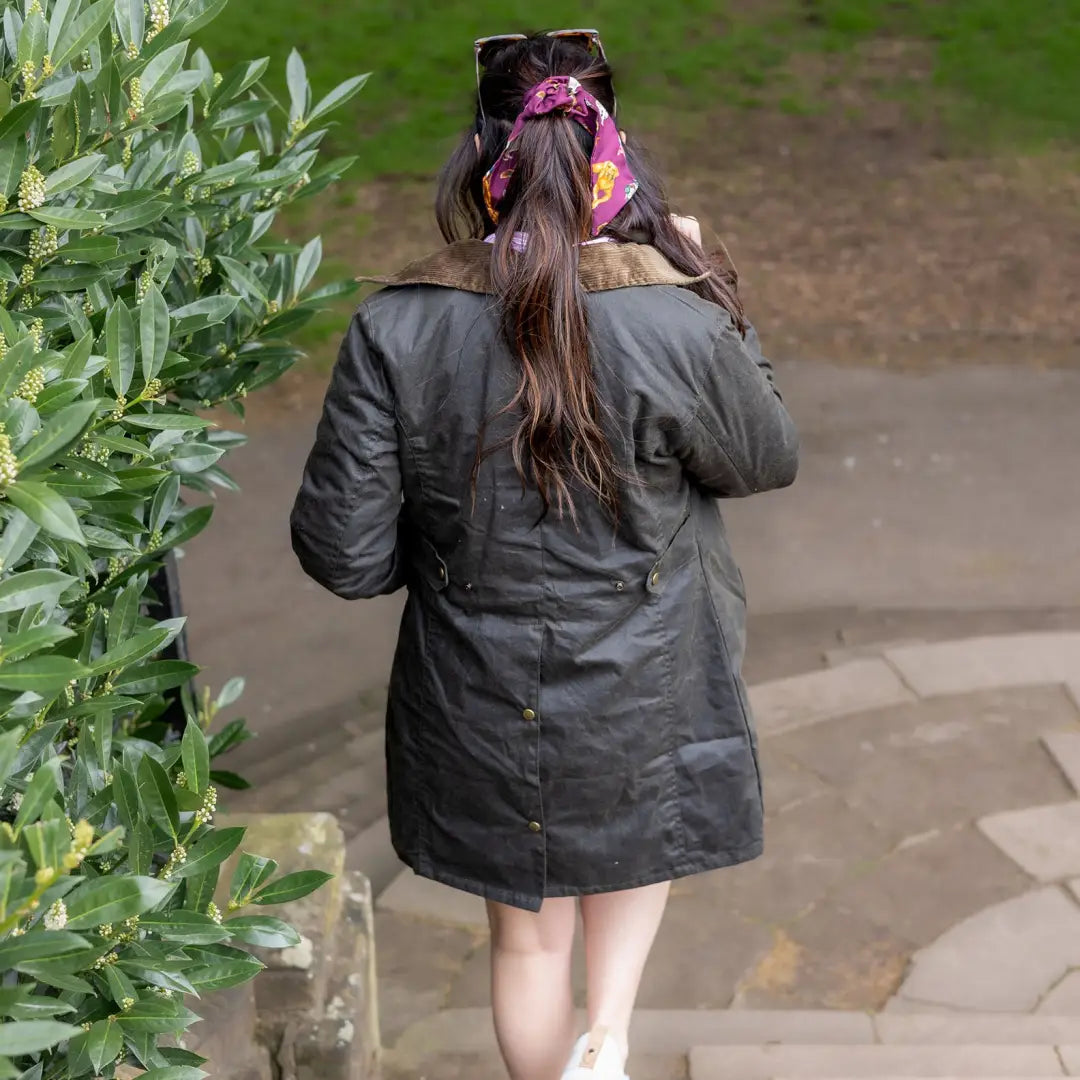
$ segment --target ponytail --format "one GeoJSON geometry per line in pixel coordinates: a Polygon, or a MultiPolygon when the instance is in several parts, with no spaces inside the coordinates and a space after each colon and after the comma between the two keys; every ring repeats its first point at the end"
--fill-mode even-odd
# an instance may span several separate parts
{"type": "MultiPolygon", "coordinates": [[[[604,430],[590,355],[586,297],[578,277],[580,242],[589,237],[593,196],[589,159],[582,145],[584,130],[564,113],[553,112],[526,123],[516,141],[517,167],[500,217],[492,259],[492,280],[501,305],[504,335],[522,370],[516,394],[501,412],[521,414],[521,424],[507,442],[522,481],[537,488],[546,513],[553,505],[558,514],[577,519],[571,488],[575,482],[593,495],[613,517],[617,516],[619,468],[604,430]]],[[[478,449],[474,478],[481,462],[501,446],[478,449]]]]}

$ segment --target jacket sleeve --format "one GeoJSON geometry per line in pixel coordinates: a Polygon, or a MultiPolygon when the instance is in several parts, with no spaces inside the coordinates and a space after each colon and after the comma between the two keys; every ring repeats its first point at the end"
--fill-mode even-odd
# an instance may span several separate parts
{"type": "Polygon", "coordinates": [[[708,366],[698,375],[697,400],[689,415],[676,424],[675,449],[686,473],[701,487],[717,497],[739,497],[791,485],[798,470],[799,441],[797,431],[775,386],[772,365],[761,353],[757,333],[751,325],[744,339],[724,311],[708,366]]]}
{"type": "Polygon", "coordinates": [[[354,315],[339,350],[317,430],[290,518],[293,549],[306,573],[329,590],[346,599],[366,598],[395,591],[404,584],[404,560],[397,543],[402,487],[393,393],[380,355],[372,340],[367,305],[362,305],[354,315]]]}

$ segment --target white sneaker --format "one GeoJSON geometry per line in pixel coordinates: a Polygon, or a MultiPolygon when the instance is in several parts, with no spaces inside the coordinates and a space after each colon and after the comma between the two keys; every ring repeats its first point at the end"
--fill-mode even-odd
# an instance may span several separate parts
{"type": "Polygon", "coordinates": [[[622,1053],[615,1039],[609,1035],[606,1027],[599,1026],[581,1037],[576,1044],[563,1074],[562,1080],[629,1080],[623,1070],[622,1053]]]}

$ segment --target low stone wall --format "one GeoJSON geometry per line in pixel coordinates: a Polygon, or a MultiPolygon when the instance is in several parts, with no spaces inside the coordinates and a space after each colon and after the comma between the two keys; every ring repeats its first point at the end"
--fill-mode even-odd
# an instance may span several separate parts
{"type": "MultiPolygon", "coordinates": [[[[285,950],[251,949],[267,966],[254,981],[191,1004],[204,1020],[190,1030],[187,1046],[208,1058],[205,1068],[210,1077],[232,1080],[373,1080],[379,1075],[381,1054],[376,993],[372,895],[369,881],[359,872],[345,872],[345,839],[334,816],[324,813],[222,815],[220,823],[247,827],[242,849],[276,860],[280,873],[320,868],[336,875],[325,886],[301,900],[266,910],[290,922],[302,937],[299,945],[285,950]]],[[[235,857],[222,868],[219,906],[224,910],[235,857]]]]}

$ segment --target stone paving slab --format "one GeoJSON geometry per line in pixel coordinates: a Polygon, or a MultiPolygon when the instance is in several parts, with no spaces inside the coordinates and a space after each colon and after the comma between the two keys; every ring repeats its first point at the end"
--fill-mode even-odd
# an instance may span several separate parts
{"type": "Polygon", "coordinates": [[[1068,1075],[1073,1076],[1080,1076],[1080,1045],[1060,1046],[1059,1049],[1060,1057],[1068,1075]]]}
{"type": "Polygon", "coordinates": [[[1035,1008],[1045,993],[1073,967],[1080,966],[1080,908],[1059,888],[1043,888],[991,907],[959,923],[914,957],[910,974],[901,987],[898,995],[909,1000],[982,1011],[1029,1012],[1035,1008]]]}
{"type": "Polygon", "coordinates": [[[872,1018],[875,1032],[880,1042],[887,1044],[920,1045],[1026,1045],[1080,1043],[1080,1016],[983,1014],[959,1015],[939,1015],[882,1013],[872,1018]]]}
{"type": "Polygon", "coordinates": [[[1036,807],[990,815],[979,820],[978,825],[981,831],[1004,852],[1033,877],[1042,882],[1054,882],[1080,875],[1080,800],[1070,802],[1036,807]]]}
{"type": "Polygon", "coordinates": [[[690,1080],[771,1080],[778,1077],[846,1080],[904,1077],[938,1078],[945,1077],[1026,1077],[1060,1076],[1065,1072],[1053,1046],[992,1046],[980,1045],[934,1046],[878,1045],[870,1046],[774,1045],[753,1046],[713,1046],[692,1048],[690,1055],[690,1080]]]}
{"type": "MultiPolygon", "coordinates": [[[[423,1064],[421,1072],[413,1063],[399,1061],[393,1053],[384,1058],[382,1074],[383,1080],[507,1080],[506,1069],[496,1051],[481,1054],[466,1054],[450,1053],[442,1054],[423,1064]]],[[[689,1074],[686,1054],[656,1056],[652,1055],[642,1056],[631,1053],[627,1067],[634,1080],[686,1080],[689,1074]]]]}
{"type": "Polygon", "coordinates": [[[886,650],[885,657],[901,674],[909,686],[921,697],[967,693],[975,690],[1071,682],[1080,670],[1080,633],[1063,632],[994,636],[920,646],[903,647],[886,650]]]}
{"type": "MultiPolygon", "coordinates": [[[[635,1011],[630,1034],[632,1048],[637,1054],[654,1055],[685,1053],[691,1046],[777,1042],[824,1045],[872,1044],[875,1040],[874,1027],[869,1013],[833,1010],[681,1010],[645,1008],[635,1011]]],[[[448,1009],[415,1023],[403,1033],[394,1052],[414,1060],[441,1050],[454,1053],[477,1053],[493,1050],[496,1046],[490,1010],[486,1008],[448,1009]]],[[[585,1013],[578,1010],[579,1027],[584,1031],[585,1013]]]]}
{"type": "Polygon", "coordinates": [[[1045,746],[1075,790],[1080,794],[1080,730],[1049,733],[1042,737],[1045,746]]]}
{"type": "Polygon", "coordinates": [[[486,932],[489,927],[484,900],[480,897],[415,874],[411,869],[404,869],[379,896],[377,909],[429,918],[486,932]]]}
{"type": "Polygon", "coordinates": [[[880,659],[887,649],[926,645],[926,639],[917,637],[911,637],[888,642],[857,644],[825,650],[824,657],[826,664],[829,668],[835,668],[857,660],[872,659],[880,659]]]}
{"type": "Polygon", "coordinates": [[[1068,883],[1068,887],[1071,892],[1078,902],[1080,902],[1080,877],[1068,883]]]}
{"type": "MultiPolygon", "coordinates": [[[[1066,1015],[1076,1017],[1080,1023],[1080,970],[1069,973],[1044,999],[1037,1008],[1037,1013],[1052,1016],[1066,1015]]],[[[1069,1042],[1080,1044],[1080,1037],[1074,1036],[1069,1042]]]]}
{"type": "Polygon", "coordinates": [[[759,735],[766,737],[815,724],[827,719],[915,700],[891,667],[881,659],[867,659],[853,662],[840,667],[760,684],[750,688],[749,695],[759,735]]]}
{"type": "Polygon", "coordinates": [[[898,834],[897,840],[966,825],[979,816],[1072,798],[1074,793],[1040,743],[1040,736],[1073,723],[1076,713],[1059,686],[986,691],[957,698],[946,697],[877,709],[833,720],[825,724],[780,735],[767,743],[843,794],[848,806],[880,827],[898,834]]]}

